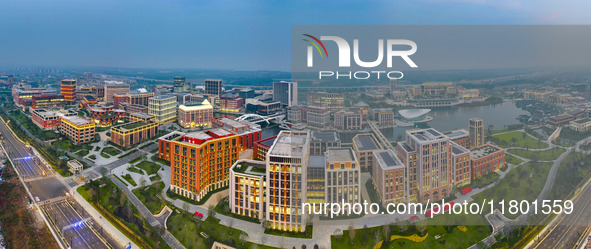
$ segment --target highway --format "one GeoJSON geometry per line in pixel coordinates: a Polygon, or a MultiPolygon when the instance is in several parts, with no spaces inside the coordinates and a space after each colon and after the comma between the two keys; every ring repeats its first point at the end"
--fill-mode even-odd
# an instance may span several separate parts
{"type": "Polygon", "coordinates": [[[79,215],[69,203],[65,200],[59,200],[61,201],[52,202],[43,206],[46,212],[53,221],[56,229],[61,232],[64,237],[71,248],[86,248],[90,249],[97,248],[103,248],[107,249],[109,248],[90,227],[87,223],[93,221],[91,220],[87,221],[79,215]]]}
{"type": "MultiPolygon", "coordinates": [[[[590,226],[591,218],[591,183],[590,183],[583,186],[579,191],[579,192],[573,199],[574,208],[572,214],[563,214],[556,217],[558,223],[552,227],[550,231],[540,242],[534,243],[535,248],[573,248],[586,229],[589,224],[590,226]]],[[[587,138],[577,143],[574,151],[581,152],[579,146],[587,142],[591,139],[587,138]]]]}

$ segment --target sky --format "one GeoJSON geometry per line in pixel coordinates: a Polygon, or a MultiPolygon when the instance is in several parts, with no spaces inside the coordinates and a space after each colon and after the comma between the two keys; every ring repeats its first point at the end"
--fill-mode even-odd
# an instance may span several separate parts
{"type": "Polygon", "coordinates": [[[305,0],[293,1],[207,1],[181,0],[159,1],[152,0],[130,1],[105,0],[101,1],[73,0],[6,0],[0,3],[0,66],[32,65],[37,66],[157,68],[221,69],[244,70],[275,70],[288,71],[290,67],[290,35],[291,25],[459,25],[499,24],[503,25],[524,24],[591,24],[591,16],[587,13],[591,6],[591,1],[583,0],[566,1],[548,0],[426,0],[404,1],[354,1],[350,0],[332,1],[305,0]]]}

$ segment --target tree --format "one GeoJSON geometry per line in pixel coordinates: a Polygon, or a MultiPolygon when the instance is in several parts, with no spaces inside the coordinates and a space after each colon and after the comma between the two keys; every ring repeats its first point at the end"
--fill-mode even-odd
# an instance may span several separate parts
{"type": "Polygon", "coordinates": [[[398,224],[398,229],[400,233],[401,233],[405,232],[408,228],[409,226],[409,222],[405,220],[406,221],[403,221],[399,223],[398,224]]]}
{"type": "Polygon", "coordinates": [[[243,248],[243,246],[244,246],[248,237],[248,234],[246,232],[242,231],[241,232],[239,236],[239,242],[243,248]]]}
{"type": "Polygon", "coordinates": [[[350,239],[350,243],[352,244],[354,243],[355,233],[355,228],[353,222],[351,222],[348,228],[348,231],[350,239]]]}
{"type": "MultiPolygon", "coordinates": [[[[215,218],[216,213],[215,206],[213,205],[209,205],[208,208],[208,216],[212,217],[211,218],[215,218]]],[[[214,219],[210,219],[212,220],[214,219]]]]}
{"type": "Polygon", "coordinates": [[[140,180],[140,187],[143,188],[146,186],[146,179],[143,177],[141,177],[140,180]]]}
{"type": "Polygon", "coordinates": [[[490,124],[488,126],[488,132],[490,136],[492,133],[492,131],[494,127],[494,125],[490,124]]]}
{"type": "Polygon", "coordinates": [[[416,227],[417,231],[419,231],[421,234],[421,236],[424,236],[426,229],[426,227],[423,221],[422,220],[416,223],[416,227]]]}
{"type": "Polygon", "coordinates": [[[105,167],[101,167],[99,170],[99,171],[103,178],[104,177],[107,175],[108,171],[109,170],[105,167]]]}
{"type": "Polygon", "coordinates": [[[234,219],[232,218],[231,217],[228,221],[228,227],[230,228],[229,230],[229,234],[232,235],[233,233],[233,228],[232,230],[234,223],[234,219]]]}

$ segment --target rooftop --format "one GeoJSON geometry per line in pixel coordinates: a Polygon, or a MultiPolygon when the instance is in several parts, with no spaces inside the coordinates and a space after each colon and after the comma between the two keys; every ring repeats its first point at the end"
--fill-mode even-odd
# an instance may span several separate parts
{"type": "Polygon", "coordinates": [[[134,123],[130,123],[125,125],[120,128],[122,129],[131,130],[135,128],[141,127],[147,125],[146,123],[142,122],[132,122],[134,123]]]}
{"type": "Polygon", "coordinates": [[[381,146],[378,145],[377,142],[372,134],[359,134],[354,137],[353,142],[356,146],[357,146],[358,150],[363,151],[381,149],[381,146]]]}
{"type": "Polygon", "coordinates": [[[447,138],[448,137],[443,135],[443,134],[436,130],[432,128],[428,128],[428,129],[415,130],[411,131],[407,131],[407,135],[414,137],[420,141],[418,142],[425,141],[433,141],[445,138],[447,138]]]}
{"type": "Polygon", "coordinates": [[[67,116],[61,117],[76,125],[78,125],[78,126],[92,123],[91,121],[85,118],[81,117],[77,115],[73,116],[67,116]]]}
{"type": "Polygon", "coordinates": [[[340,139],[339,134],[335,131],[321,131],[313,130],[311,133],[311,140],[314,142],[326,142],[339,141],[340,139]]]}
{"type": "Polygon", "coordinates": [[[454,142],[449,143],[452,145],[452,154],[456,154],[457,155],[467,153],[471,152],[470,151],[462,146],[461,146],[454,142]]]}
{"type": "Polygon", "coordinates": [[[469,136],[469,131],[468,131],[465,129],[460,129],[456,130],[444,132],[442,133],[451,139],[454,139],[469,136]]]}
{"type": "Polygon", "coordinates": [[[586,123],[591,122],[591,118],[582,118],[584,119],[580,119],[573,121],[571,121],[579,124],[583,124],[586,123]]]}
{"type": "Polygon", "coordinates": [[[348,162],[355,161],[355,156],[354,158],[353,150],[350,148],[329,148],[327,151],[327,158],[328,162],[348,162]]]}
{"type": "Polygon", "coordinates": [[[501,148],[491,144],[485,144],[479,147],[475,148],[474,148],[470,150],[472,160],[473,159],[476,159],[486,156],[504,149],[501,148]]]}
{"type": "Polygon", "coordinates": [[[311,168],[326,168],[326,157],[324,156],[316,155],[314,156],[309,156],[308,167],[311,168]]]}
{"type": "Polygon", "coordinates": [[[206,99],[200,104],[196,105],[183,105],[179,106],[179,110],[189,111],[198,110],[202,110],[211,109],[213,108],[210,102],[206,99]]]}
{"type": "Polygon", "coordinates": [[[309,131],[281,131],[277,137],[274,144],[270,149],[268,153],[273,156],[296,157],[304,157],[307,152],[307,147],[305,151],[304,148],[309,137],[309,131]]]}
{"type": "Polygon", "coordinates": [[[211,139],[212,137],[208,134],[206,132],[200,131],[198,132],[194,132],[188,133],[184,135],[186,137],[198,139],[202,140],[211,139]]]}
{"type": "Polygon", "coordinates": [[[265,176],[266,170],[266,162],[262,161],[248,160],[239,160],[234,163],[234,165],[230,169],[236,173],[239,173],[251,175],[256,176],[265,176]]]}
{"type": "Polygon", "coordinates": [[[236,120],[225,117],[218,120],[222,121],[221,122],[225,124],[234,128],[244,127],[248,126],[246,124],[236,121],[236,120]]]}
{"type": "Polygon", "coordinates": [[[155,117],[153,115],[145,113],[137,112],[133,113],[130,114],[130,115],[141,118],[145,118],[144,119],[155,117]]]}
{"type": "Polygon", "coordinates": [[[389,150],[377,150],[379,151],[374,151],[373,154],[375,158],[378,165],[384,170],[388,170],[395,169],[404,168],[404,165],[401,160],[397,157],[393,151],[389,150]]]}

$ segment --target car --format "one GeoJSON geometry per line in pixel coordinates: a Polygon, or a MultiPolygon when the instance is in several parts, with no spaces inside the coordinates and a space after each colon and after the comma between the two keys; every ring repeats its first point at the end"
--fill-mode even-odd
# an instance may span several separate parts
{"type": "Polygon", "coordinates": [[[203,218],[203,214],[199,212],[194,212],[194,216],[199,217],[197,218],[202,219],[203,218]]]}

